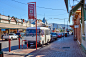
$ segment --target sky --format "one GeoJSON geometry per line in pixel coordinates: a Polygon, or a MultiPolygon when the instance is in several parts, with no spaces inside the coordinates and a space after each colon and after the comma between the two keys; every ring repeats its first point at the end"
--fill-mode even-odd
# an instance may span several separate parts
{"type": "MultiPolygon", "coordinates": [[[[6,16],[10,15],[12,18],[12,16],[16,17],[20,19],[23,19],[28,20],[28,4],[26,3],[31,2],[36,2],[37,17],[37,19],[41,19],[42,20],[45,16],[45,20],[46,19],[48,23],[55,23],[60,24],[64,24],[64,19],[65,19],[65,23],[66,25],[69,17],[69,13],[67,13],[67,11],[64,0],[0,0],[0,12],[2,15],[6,15],[6,16]],[[47,8],[53,8],[51,9],[45,9],[47,8]],[[58,9],[56,10],[51,10],[53,9],[58,9]],[[58,19],[53,19],[55,18],[60,18],[58,19]],[[63,20],[59,20],[59,19],[63,19],[63,20]],[[42,8],[43,7],[45,8],[42,8]]],[[[73,0],[70,0],[70,7],[73,5],[73,0]]],[[[70,22],[71,20],[71,22],[67,24],[72,25],[72,16],[70,22]]],[[[77,4],[79,2],[74,2],[74,4],[77,4]]],[[[68,8],[70,9],[72,8],[68,8]]]]}

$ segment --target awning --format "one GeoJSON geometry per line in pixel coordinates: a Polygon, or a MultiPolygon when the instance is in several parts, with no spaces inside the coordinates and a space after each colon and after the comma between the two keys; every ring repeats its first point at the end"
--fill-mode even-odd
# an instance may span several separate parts
{"type": "Polygon", "coordinates": [[[7,29],[5,28],[10,29],[26,29],[27,27],[19,25],[11,24],[0,23],[0,28],[2,28],[7,29]]]}
{"type": "Polygon", "coordinates": [[[69,17],[69,21],[70,23],[70,18],[73,13],[74,15],[74,11],[75,13],[81,6],[82,0],[71,10],[70,9],[69,17]]]}
{"type": "Polygon", "coordinates": [[[68,0],[63,0],[65,1],[66,9],[67,7],[67,12],[69,12],[68,5],[68,0]]]}

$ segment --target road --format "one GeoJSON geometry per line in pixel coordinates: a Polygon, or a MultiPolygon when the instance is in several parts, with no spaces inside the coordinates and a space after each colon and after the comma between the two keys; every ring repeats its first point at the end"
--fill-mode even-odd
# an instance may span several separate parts
{"type": "MultiPolygon", "coordinates": [[[[34,57],[86,57],[86,53],[85,55],[84,53],[81,49],[81,48],[77,42],[78,41],[74,41],[73,38],[73,36],[68,36],[70,37],[60,38],[57,40],[53,42],[48,45],[43,45],[43,47],[38,47],[38,50],[35,49],[35,46],[32,46],[27,49],[26,50],[26,44],[25,46],[25,50],[24,48],[21,52],[20,50],[22,49],[18,50],[17,51],[18,47],[18,40],[13,40],[11,45],[13,46],[12,48],[11,46],[12,50],[15,49],[16,51],[16,53],[27,53],[27,55],[14,55],[4,54],[5,57],[16,57],[14,56],[19,57],[29,57],[27,56],[34,57]],[[13,44],[14,45],[12,45],[12,44],[13,44]],[[32,51],[31,52],[31,50],[32,50],[32,51]]],[[[8,41],[3,41],[0,43],[5,44],[1,46],[3,46],[3,49],[1,49],[5,52],[8,51],[6,47],[7,47],[6,43],[7,45],[8,41]],[[5,47],[5,45],[6,45],[6,46],[5,47]]],[[[22,42],[22,39],[21,40],[22,42]]]]}
{"type": "MultiPolygon", "coordinates": [[[[4,41],[0,40],[0,43],[2,43],[2,51],[8,51],[9,50],[8,46],[9,48],[9,41],[7,40],[2,40],[4,41]]],[[[18,49],[18,44],[19,44],[18,40],[15,39],[11,41],[11,50],[14,49],[18,49]]],[[[22,46],[22,40],[24,39],[20,39],[20,43],[22,46]]],[[[23,43],[24,45],[24,42],[23,43]]]]}

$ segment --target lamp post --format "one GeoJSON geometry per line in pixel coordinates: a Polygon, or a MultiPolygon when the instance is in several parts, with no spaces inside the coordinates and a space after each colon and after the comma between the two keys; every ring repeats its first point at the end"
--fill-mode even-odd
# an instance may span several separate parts
{"type": "Polygon", "coordinates": [[[67,22],[67,30],[68,28],[68,23],[69,19],[67,22]]]}

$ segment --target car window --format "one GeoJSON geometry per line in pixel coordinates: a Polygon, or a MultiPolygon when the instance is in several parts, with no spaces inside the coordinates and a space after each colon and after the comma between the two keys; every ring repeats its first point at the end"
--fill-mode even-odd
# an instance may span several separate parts
{"type": "Polygon", "coordinates": [[[58,35],[55,33],[51,33],[51,35],[58,35]]]}

